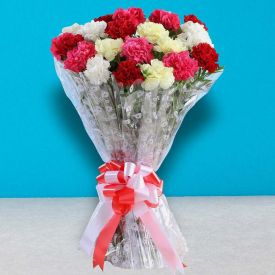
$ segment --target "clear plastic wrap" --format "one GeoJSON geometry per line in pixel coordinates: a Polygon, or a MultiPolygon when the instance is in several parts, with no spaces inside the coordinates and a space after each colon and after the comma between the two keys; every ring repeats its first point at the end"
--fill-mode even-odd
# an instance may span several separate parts
{"type": "MultiPolygon", "coordinates": [[[[128,89],[120,88],[112,77],[108,83],[98,86],[91,85],[83,73],[75,73],[64,69],[62,62],[55,60],[55,67],[66,94],[72,102],[80,116],[87,132],[104,162],[112,160],[141,164],[151,167],[156,171],[160,166],[170,149],[176,134],[185,115],[199,99],[206,94],[222,72],[211,74],[205,78],[197,78],[195,82],[187,82],[183,84],[176,83],[171,88],[164,90],[159,89],[151,91],[144,91],[140,86],[134,85],[128,89]]],[[[165,267],[165,262],[146,229],[140,220],[136,218],[133,212],[129,212],[121,221],[111,242],[105,260],[118,267],[134,269],[149,268],[160,268],[165,267]]],[[[159,207],[152,209],[165,229],[167,235],[174,246],[182,260],[187,250],[185,240],[169,208],[166,198],[162,195],[159,201],[159,207]]],[[[96,208],[91,219],[98,213],[96,208]]]]}

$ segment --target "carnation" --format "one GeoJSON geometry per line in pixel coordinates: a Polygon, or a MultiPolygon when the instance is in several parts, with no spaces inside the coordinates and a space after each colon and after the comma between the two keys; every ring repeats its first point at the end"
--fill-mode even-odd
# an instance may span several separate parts
{"type": "Polygon", "coordinates": [[[174,68],[173,69],[173,73],[177,81],[186,80],[193,77],[198,70],[199,69],[197,61],[189,56],[189,51],[182,51],[184,52],[176,53],[172,53],[166,54],[163,58],[163,62],[165,66],[174,68]]]}
{"type": "Polygon", "coordinates": [[[140,8],[131,8],[125,9],[119,8],[114,12],[113,17],[114,20],[121,19],[129,20],[130,19],[135,19],[138,25],[139,24],[145,22],[145,16],[142,9],[140,8]]]}
{"type": "Polygon", "coordinates": [[[137,66],[137,62],[133,60],[127,60],[119,63],[117,70],[114,72],[113,73],[114,76],[119,85],[126,86],[130,86],[130,85],[139,83],[143,81],[145,79],[144,78],[139,67],[137,66]]]}
{"type": "Polygon", "coordinates": [[[199,66],[206,70],[207,70],[211,73],[215,72],[216,70],[219,66],[217,62],[218,62],[218,55],[215,49],[208,44],[206,43],[201,43],[196,46],[195,45],[192,49],[191,55],[192,53],[192,57],[198,61],[199,66]]]}
{"type": "Polygon", "coordinates": [[[93,43],[86,41],[82,41],[78,43],[77,47],[73,49],[67,53],[67,58],[64,62],[64,66],[65,68],[78,73],[84,71],[86,67],[87,60],[95,55],[95,47],[93,43]]]}
{"type": "Polygon", "coordinates": [[[107,23],[103,21],[96,21],[92,20],[92,21],[87,23],[83,25],[78,25],[80,24],[75,23],[71,26],[66,27],[62,29],[62,32],[65,33],[81,34],[85,39],[85,40],[89,40],[94,41],[99,38],[102,37],[102,38],[106,37],[105,30],[107,26],[107,23]]]}
{"type": "Polygon", "coordinates": [[[119,8],[116,10],[115,11],[112,17],[113,20],[125,19],[126,20],[130,19],[132,16],[128,10],[126,9],[119,8]]]}
{"type": "Polygon", "coordinates": [[[146,20],[143,10],[140,8],[129,8],[126,10],[128,10],[130,14],[136,18],[139,24],[145,22],[146,20]]]}
{"type": "Polygon", "coordinates": [[[145,21],[145,18],[142,10],[138,8],[130,8],[125,10],[120,8],[116,10],[112,17],[113,20],[108,22],[107,28],[106,29],[106,33],[112,38],[123,38],[123,39],[128,36],[130,36],[136,32],[137,26],[141,23],[145,21]]]}
{"type": "Polygon", "coordinates": [[[190,49],[194,46],[195,46],[201,43],[207,43],[214,47],[208,33],[201,24],[197,23],[193,23],[192,21],[188,21],[181,26],[183,33],[182,33],[178,35],[178,39],[182,40],[185,45],[190,49]]]}
{"type": "Polygon", "coordinates": [[[106,30],[106,32],[110,37],[114,39],[119,38],[123,38],[123,39],[128,36],[130,36],[136,32],[137,25],[136,20],[132,20],[116,19],[118,20],[114,20],[108,23],[106,30]]]}
{"type": "Polygon", "coordinates": [[[83,40],[84,40],[83,36],[78,34],[76,35],[69,33],[64,33],[60,35],[52,40],[52,44],[50,49],[55,58],[59,60],[65,60],[67,56],[68,51],[69,51],[76,47],[78,43],[79,42],[83,40]]]}
{"type": "Polygon", "coordinates": [[[149,18],[150,21],[153,22],[157,23],[161,23],[166,29],[174,31],[178,30],[180,27],[180,20],[177,14],[169,12],[162,10],[157,9],[153,11],[149,18]]]}
{"type": "Polygon", "coordinates": [[[145,38],[127,38],[124,43],[122,47],[122,56],[124,56],[129,59],[135,60],[138,63],[149,63],[153,58],[153,52],[152,54],[153,45],[149,43],[147,39],[145,38]]]}
{"type": "Polygon", "coordinates": [[[175,40],[166,36],[158,40],[157,44],[154,48],[156,51],[165,53],[176,52],[180,52],[186,50],[187,50],[187,48],[180,39],[175,39],[175,40]]]}
{"type": "Polygon", "coordinates": [[[169,67],[165,67],[162,61],[156,59],[152,59],[151,64],[144,64],[140,66],[143,74],[145,78],[144,82],[141,84],[144,89],[148,91],[153,90],[159,88],[166,89],[170,88],[173,84],[175,79],[173,73],[173,68],[169,67]]]}
{"type": "Polygon", "coordinates": [[[122,39],[115,39],[108,38],[101,40],[102,39],[97,39],[95,43],[96,52],[102,55],[109,61],[111,61],[121,52],[123,41],[122,39]]]}
{"type": "Polygon", "coordinates": [[[206,23],[204,23],[197,18],[196,16],[191,14],[191,15],[184,16],[184,22],[192,21],[194,23],[198,23],[204,26],[204,28],[207,32],[208,29],[205,24],[206,23]]]}
{"type": "Polygon", "coordinates": [[[169,32],[166,30],[165,29],[162,24],[160,24],[152,22],[145,22],[141,24],[140,24],[137,29],[137,35],[139,35],[141,37],[146,37],[149,42],[153,43],[153,44],[158,42],[161,38],[165,37],[169,37],[169,32]]]}
{"type": "Polygon", "coordinates": [[[89,79],[89,82],[93,85],[100,85],[107,82],[110,76],[110,70],[109,72],[110,63],[106,60],[104,59],[102,55],[96,54],[95,57],[88,59],[86,66],[86,70],[84,72],[85,76],[89,79]]]}
{"type": "Polygon", "coordinates": [[[103,21],[91,21],[91,22],[84,24],[81,29],[82,33],[82,34],[86,40],[96,41],[98,38],[107,36],[106,35],[105,32],[106,26],[107,28],[107,23],[103,21]]]}

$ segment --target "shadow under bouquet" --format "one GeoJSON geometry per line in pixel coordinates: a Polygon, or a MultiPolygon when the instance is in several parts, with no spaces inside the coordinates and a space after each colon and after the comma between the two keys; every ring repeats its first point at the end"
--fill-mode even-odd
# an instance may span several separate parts
{"type": "Polygon", "coordinates": [[[185,16],[182,26],[178,15],[162,10],[154,10],[147,20],[141,8],[118,9],[112,14],[102,16],[82,25],[76,23],[71,26],[63,28],[62,33],[52,40],[51,50],[57,74],[67,95],[78,112],[86,130],[102,159],[105,163],[99,168],[100,174],[97,178],[97,188],[99,202],[84,232],[80,242],[81,248],[93,257],[93,267],[99,266],[103,269],[105,260],[116,266],[131,269],[167,267],[174,271],[184,272],[183,258],[187,250],[185,241],[162,193],[163,181],[157,176],[156,172],[170,149],[176,134],[186,114],[199,99],[205,95],[224,70],[218,64],[218,55],[210,38],[206,25],[193,15],[185,16]]]}

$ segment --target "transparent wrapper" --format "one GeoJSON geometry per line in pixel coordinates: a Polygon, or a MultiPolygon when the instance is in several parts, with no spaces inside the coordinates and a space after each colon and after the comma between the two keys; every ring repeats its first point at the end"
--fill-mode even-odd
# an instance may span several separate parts
{"type": "MultiPolygon", "coordinates": [[[[72,102],[80,116],[87,132],[104,162],[112,160],[123,162],[132,162],[152,167],[156,172],[170,149],[176,134],[185,115],[199,99],[205,95],[218,78],[222,72],[215,73],[193,83],[189,82],[182,84],[176,83],[170,88],[166,90],[158,89],[151,91],[144,91],[140,86],[136,85],[126,89],[119,87],[112,77],[108,83],[99,86],[91,85],[83,73],[75,73],[64,69],[62,62],[55,60],[55,67],[66,94],[72,102]]],[[[142,222],[131,212],[122,218],[110,244],[105,259],[118,267],[134,269],[149,268],[165,268],[165,262],[142,222]]],[[[187,250],[186,243],[174,218],[169,208],[166,198],[163,194],[159,200],[159,206],[153,210],[158,219],[182,260],[187,250]]],[[[91,219],[97,215],[97,210],[100,206],[100,202],[91,219]]]]}

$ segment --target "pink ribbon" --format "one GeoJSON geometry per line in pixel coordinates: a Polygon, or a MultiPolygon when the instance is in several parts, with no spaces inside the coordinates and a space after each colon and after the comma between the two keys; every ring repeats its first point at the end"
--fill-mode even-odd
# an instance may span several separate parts
{"type": "Polygon", "coordinates": [[[80,242],[80,247],[90,255],[93,250],[93,267],[99,266],[103,271],[105,258],[108,248],[110,242],[122,217],[131,211],[133,211],[136,217],[141,219],[156,246],[162,255],[164,260],[168,266],[175,271],[177,270],[183,272],[184,266],[163,227],[160,223],[151,208],[156,208],[159,204],[159,198],[162,194],[163,181],[160,180],[152,168],[142,165],[137,165],[131,162],[120,163],[112,161],[99,167],[100,174],[97,178],[98,183],[97,190],[100,201],[88,225],[87,226],[80,242]]]}

